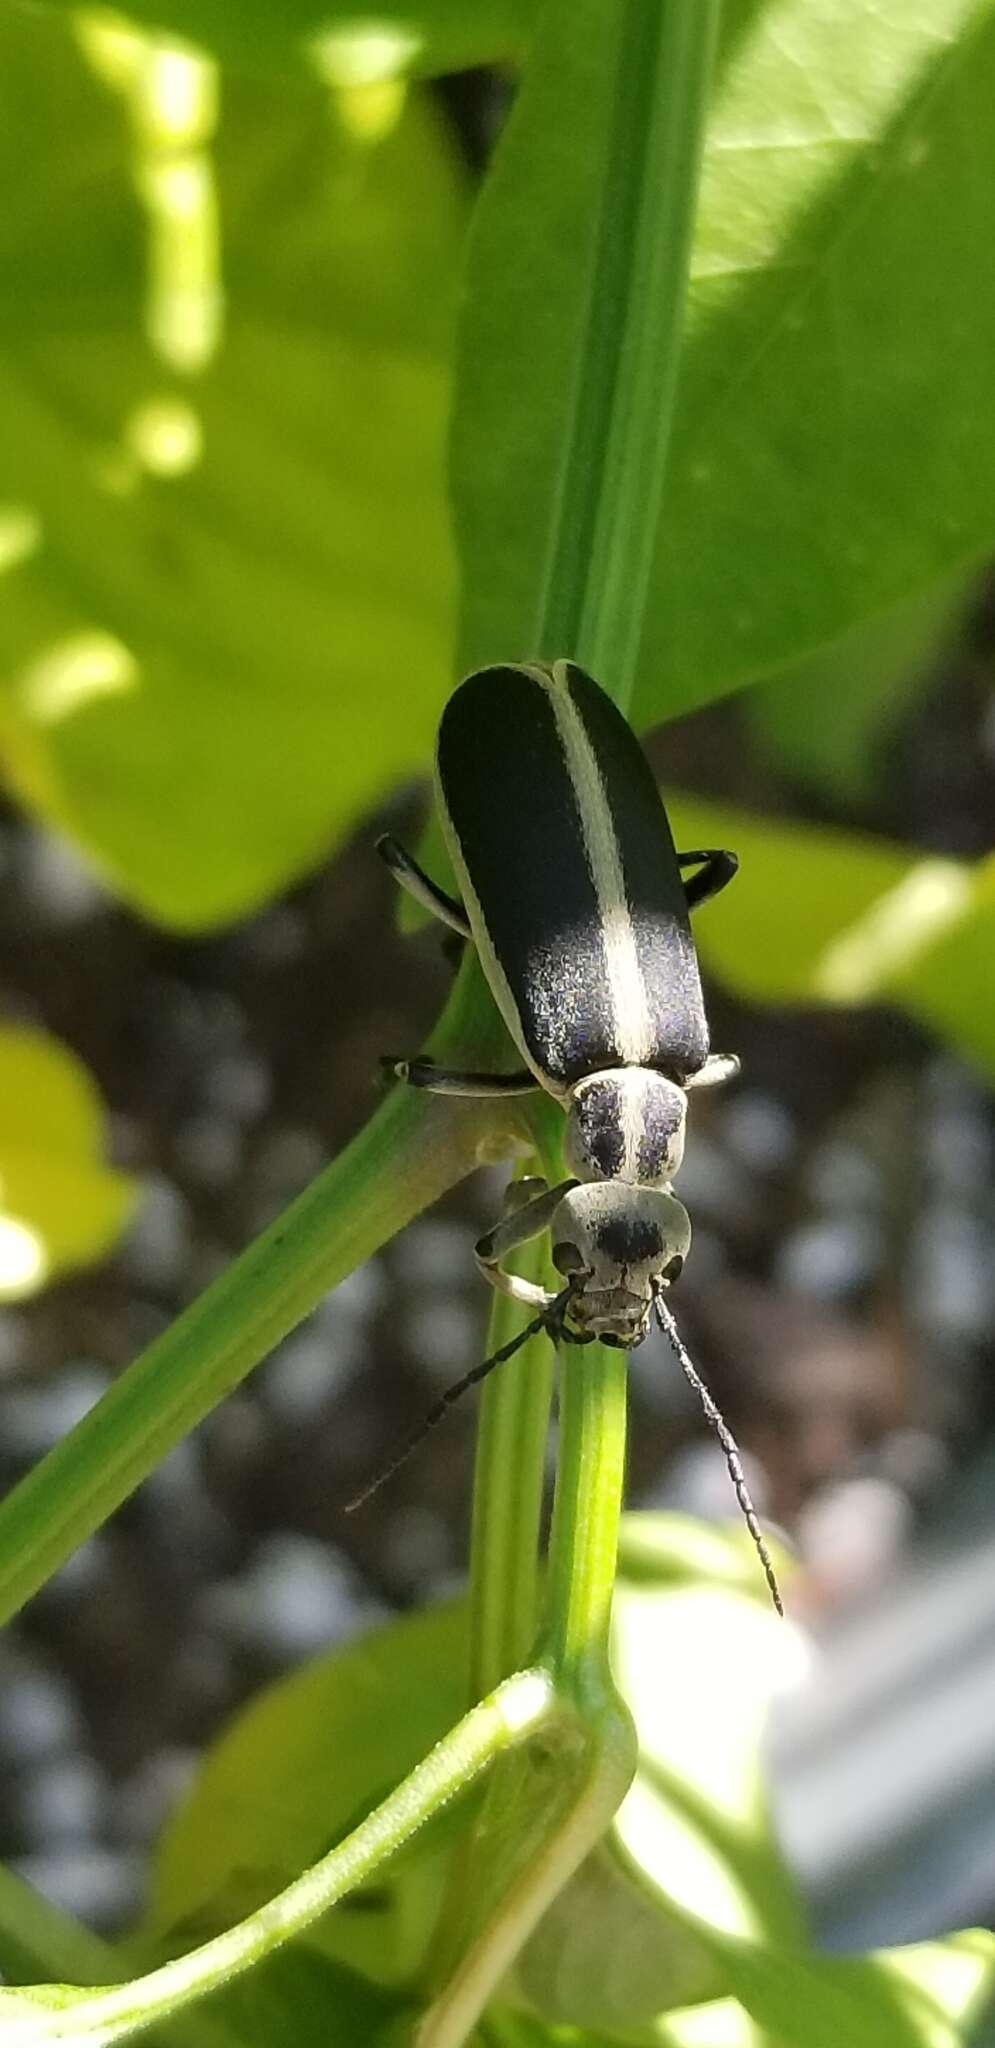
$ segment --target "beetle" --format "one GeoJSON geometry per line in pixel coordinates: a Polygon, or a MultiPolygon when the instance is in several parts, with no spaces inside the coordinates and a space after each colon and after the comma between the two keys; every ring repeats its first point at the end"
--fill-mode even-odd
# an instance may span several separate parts
{"type": "Polygon", "coordinates": [[[422,905],[477,948],[483,972],[524,1065],[509,1075],[442,1068],[426,1058],[384,1060],[386,1071],[408,1085],[456,1096],[511,1096],[543,1088],[566,1110],[563,1149],[568,1178],[551,1188],[539,1180],[513,1183],[502,1220],[475,1245],[478,1266],[488,1280],[536,1312],[530,1327],[442,1397],[432,1420],[538,1327],[568,1343],[602,1342],[629,1349],[643,1341],[653,1315],[666,1331],[723,1444],[736,1490],[779,1602],[734,1441],[691,1364],[664,1299],[689,1254],[691,1221],[670,1187],[684,1154],[688,1091],[734,1077],[739,1059],[711,1052],[689,911],[726,886],[737,872],[737,857],[724,848],[677,852],[649,764],[625,718],[597,683],[575,663],[564,660],[487,666],[462,681],[442,712],[435,758],[436,797],[460,896],[450,896],[388,835],[377,846],[393,875],[422,905]],[[555,1293],[503,1269],[509,1252],[547,1229],[564,1287],[555,1293]]]}

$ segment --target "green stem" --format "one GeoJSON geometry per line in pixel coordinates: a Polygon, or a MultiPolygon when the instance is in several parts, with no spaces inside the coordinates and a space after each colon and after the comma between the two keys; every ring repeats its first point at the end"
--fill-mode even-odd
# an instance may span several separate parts
{"type": "Polygon", "coordinates": [[[586,1706],[601,1704],[614,1694],[609,1669],[609,1636],[624,1477],[628,1358],[626,1352],[597,1344],[565,1351],[560,1376],[560,1439],[541,1652],[565,1690],[586,1706]]]}
{"type": "Polygon", "coordinates": [[[486,2005],[537,1924],[585,1858],[603,1836],[631,1783],[636,1757],[636,1740],[631,1718],[620,1701],[605,1706],[587,1731],[587,1767],[540,1849],[519,1872],[490,1916],[485,1935],[467,1951],[426,2013],[415,2037],[416,2048],[462,2048],[486,2005]]]}
{"type": "MultiPolygon", "coordinates": [[[[553,1371],[553,1351],[547,1335],[535,1336],[485,1384],[477,1441],[470,1560],[470,1640],[469,1685],[471,1700],[484,1696],[505,1676],[526,1664],[534,1644],[538,1619],[538,1547],[553,1371]]],[[[496,1295],[488,1330],[488,1352],[508,1341],[522,1325],[523,1311],[505,1295],[496,1295]]],[[[543,1281],[547,1262],[546,1248],[538,1243],[515,1263],[522,1277],[543,1281]]]]}
{"type": "MultiPolygon", "coordinates": [[[[3,1955],[4,1979],[11,1987],[39,1982],[118,1986],[124,1968],[129,1966],[128,1944],[108,1943],[72,1919],[12,1872],[0,1866],[0,1949],[3,1955]]],[[[173,2019],[161,2035],[161,2048],[241,2048],[237,2038],[219,2015],[203,2008],[173,2019]]]]}
{"type": "Polygon", "coordinates": [[[690,249],[709,89],[721,0],[620,0],[615,46],[616,66],[596,237],[584,314],[585,340],[570,449],[564,469],[539,644],[548,656],[572,653],[596,675],[624,711],[631,704],[665,485],[666,465],[679,369],[690,249]]]}
{"type": "Polygon", "coordinates": [[[692,235],[721,0],[629,0],[630,33],[623,37],[612,157],[605,186],[601,230],[609,267],[613,249],[627,249],[628,262],[615,338],[617,368],[603,446],[601,481],[577,642],[579,659],[607,685],[622,710],[631,707],[665,492],[668,453],[678,383],[692,235]],[[641,159],[636,168],[625,160],[633,149],[641,159]]]}
{"type": "MultiPolygon", "coordinates": [[[[481,1697],[510,1672],[524,1665],[533,1651],[538,1621],[538,1561],[554,1362],[549,1338],[540,1334],[486,1382],[481,1407],[475,1475],[470,1564],[470,1699],[481,1697]]],[[[563,1177],[561,1150],[562,1112],[546,1095],[536,1097],[527,1114],[540,1170],[551,1184],[563,1177]]],[[[528,1313],[505,1296],[496,1297],[488,1334],[488,1350],[494,1350],[524,1326],[528,1313]]],[[[525,1246],[513,1266],[522,1276],[547,1285],[553,1278],[546,1243],[541,1240],[525,1246]]],[[[534,1161],[524,1170],[535,1172],[534,1161]]]]}
{"type": "MultiPolygon", "coordinates": [[[[397,1087],[350,1146],[125,1372],[76,1428],[8,1495],[0,1508],[0,1622],[9,1618],[118,1506],[167,1453],[348,1273],[484,1157],[494,1158],[511,1145],[509,1108],[492,1103],[458,1102],[397,1087]]],[[[471,955],[431,1045],[442,1059],[457,1045],[462,1056],[500,1062],[503,1041],[494,1028],[495,1011],[471,955]]]]}
{"type": "Polygon", "coordinates": [[[126,1984],[76,2000],[63,2011],[7,2022],[4,2048],[28,2048],[31,2042],[72,2041],[88,2048],[100,2048],[177,2011],[243,1973],[302,1931],[397,1851],[447,1801],[466,1788],[493,1759],[541,1729],[549,1735],[566,1716],[547,1673],[538,1668],[517,1674],[466,1716],[388,1799],[341,1843],[282,1892],[236,1926],[180,1958],[126,1984]]]}
{"type": "MultiPolygon", "coordinates": [[[[560,1377],[560,1441],[541,1656],[560,1700],[572,1702],[578,1735],[586,1748],[586,1764],[578,1782],[567,1787],[567,1799],[551,1813],[546,1840],[513,1877],[480,1938],[470,1945],[430,2008],[417,2035],[417,2048],[460,2048],[488,2000],[544,1912],[607,1829],[630,1784],[636,1763],[636,1736],[629,1713],[615,1691],[609,1664],[609,1636],[625,1458],[627,1357],[619,1350],[594,1344],[566,1354],[560,1377]]],[[[464,1873],[469,1886],[472,1865],[464,1873]]]]}

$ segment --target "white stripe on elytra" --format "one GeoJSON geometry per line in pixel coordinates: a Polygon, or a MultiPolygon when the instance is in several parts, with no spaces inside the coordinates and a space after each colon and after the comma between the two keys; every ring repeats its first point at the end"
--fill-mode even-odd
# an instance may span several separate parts
{"type": "Polygon", "coordinates": [[[645,1128],[645,1088],[630,1083],[621,1088],[621,1123],[623,1135],[624,1155],[623,1176],[629,1184],[638,1184],[640,1177],[640,1147],[645,1128]]]}
{"type": "Polygon", "coordinates": [[[653,1045],[652,1027],[614,823],[598,761],[580,716],[570,696],[564,663],[558,661],[550,672],[537,668],[529,670],[547,691],[577,804],[586,855],[594,890],[603,937],[607,974],[612,997],[617,1041],[624,1064],[644,1065],[653,1045]]]}

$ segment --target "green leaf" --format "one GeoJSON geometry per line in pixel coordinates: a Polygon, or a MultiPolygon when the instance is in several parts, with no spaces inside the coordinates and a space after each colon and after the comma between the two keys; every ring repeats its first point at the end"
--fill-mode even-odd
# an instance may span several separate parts
{"type": "Polygon", "coordinates": [[[0,1300],[15,1300],[31,1295],[51,1279],[106,1255],[126,1225],[135,1203],[136,1189],[130,1178],[105,1164],[105,1113],[98,1093],[84,1066],[59,1042],[32,1029],[0,1029],[0,1300]]]}
{"type": "MultiPolygon", "coordinates": [[[[828,10],[815,0],[735,0],[727,9],[703,179],[669,482],[635,704],[636,723],[645,724],[790,661],[982,557],[995,539],[995,414],[988,401],[995,337],[995,286],[987,195],[995,181],[995,10],[970,0],[845,0],[828,10]]],[[[606,95],[596,20],[559,64],[530,70],[478,211],[454,434],[454,479],[465,580],[464,665],[535,652],[546,548],[578,384],[597,202],[598,149],[606,95]]]]}
{"type": "Polygon", "coordinates": [[[424,760],[450,670],[452,583],[442,481],[452,300],[465,199],[435,112],[399,87],[342,93],[239,79],[227,88],[218,124],[213,67],[84,18],[84,58],[59,23],[0,11],[0,163],[5,193],[2,251],[17,288],[0,301],[0,422],[7,503],[0,525],[4,601],[0,640],[0,735],[9,778],[22,799],[70,833],[114,887],[146,913],[181,927],[200,928],[248,909],[318,859],[357,815],[424,760]]]}
{"type": "MultiPolygon", "coordinates": [[[[534,14],[536,0],[419,0],[378,0],[375,6],[356,4],[356,0],[240,0],[236,7],[228,0],[125,0],[114,12],[144,29],[167,32],[201,46],[234,65],[269,72],[275,67],[308,65],[343,84],[374,83],[399,75],[427,76],[506,59],[520,50],[534,14]]],[[[75,0],[55,0],[60,7],[75,9],[75,0]]]]}
{"type": "Polygon", "coordinates": [[[931,894],[937,903],[932,937],[904,967],[900,965],[890,981],[891,993],[934,1031],[966,1053],[988,1077],[995,1075],[995,1016],[991,996],[991,963],[995,953],[995,854],[972,869],[949,863],[923,863],[910,879],[909,892],[913,893],[917,878],[924,911],[929,912],[931,894]],[[942,916],[944,898],[948,905],[948,915],[942,916]]]}
{"type": "Polygon", "coordinates": [[[880,784],[886,740],[936,679],[943,653],[969,600],[962,575],[935,588],[920,592],[888,612],[861,625],[749,691],[742,708],[750,733],[789,776],[808,786],[851,802],[866,800],[880,784]]]}
{"type": "MultiPolygon", "coordinates": [[[[139,1946],[150,1956],[193,1945],[255,1908],[342,1836],[403,1777],[458,1717],[464,1705],[465,1619],[461,1611],[446,1607],[395,1623],[299,1671],[266,1692],[233,1724],[211,1754],[159,1847],[151,1904],[139,1946]]],[[[309,1936],[307,1946],[386,1985],[404,1982],[420,1960],[438,1904],[448,1819],[434,1841],[424,1837],[372,1884],[345,1899],[309,1936]]]]}
{"type": "Polygon", "coordinates": [[[668,810],[678,839],[687,844],[728,845],[739,853],[741,865],[733,888],[696,918],[696,939],[703,962],[732,990],[757,1000],[845,1005],[876,1001],[892,1001],[974,1060],[987,1074],[995,1074],[995,1024],[990,997],[990,965],[995,937],[995,856],[974,865],[917,853],[870,837],[795,823],[769,822],[729,807],[668,797],[668,810]]]}
{"type": "MultiPolygon", "coordinates": [[[[291,2039],[295,2048],[375,2048],[398,2006],[365,1978],[301,1943],[294,1943],[268,1956],[259,1966],[213,1995],[205,2007],[212,2021],[218,2020],[228,2029],[232,2043],[243,2043],[245,2048],[287,2048],[291,2039]]],[[[166,2028],[162,2030],[163,2048],[169,2048],[166,2028]]]]}
{"type": "Polygon", "coordinates": [[[72,1977],[86,1982],[113,1981],[116,1963],[114,1950],[10,1871],[0,1865],[0,1982],[17,1984],[44,1976],[72,1977]]]}

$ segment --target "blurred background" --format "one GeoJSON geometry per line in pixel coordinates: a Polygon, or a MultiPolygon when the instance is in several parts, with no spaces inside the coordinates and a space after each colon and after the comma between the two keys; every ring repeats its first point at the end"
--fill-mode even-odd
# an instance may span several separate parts
{"type": "MultiPolygon", "coordinates": [[[[71,1427],[114,1377],[359,1128],[377,1101],[377,1053],[419,1048],[452,975],[435,932],[402,938],[373,840],[386,826],[414,844],[425,820],[431,731],[450,678],[454,575],[441,501],[448,380],[464,223],[510,97],[503,71],[477,70],[414,89],[376,70],[346,76],[333,46],[307,85],[239,75],[220,104],[213,61],[95,17],[4,11],[0,577],[5,798],[0,823],[1,1114],[0,1482],[6,1489],[71,1427]]],[[[744,871],[727,898],[699,918],[714,1045],[743,1059],[737,1086],[695,1102],[681,1189],[696,1235],[678,1306],[691,1351],[745,1448],[754,1493],[798,1554],[791,1605],[817,1634],[820,1680],[786,1702],[770,1746],[781,1831],[827,1941],[860,1947],[990,1919],[995,1907],[995,1634],[992,950],[981,931],[969,960],[947,925],[995,823],[995,594],[984,566],[958,573],[794,670],[648,736],[683,842],[736,846],[744,871]],[[905,948],[937,930],[923,988],[902,981],[905,948]],[[818,973],[798,957],[840,906],[818,973]],[[866,968],[893,949],[893,987],[866,968]]],[[[499,1203],[502,1175],[479,1174],[345,1283],[62,1570],[0,1642],[0,1853],[55,1899],[104,1930],[126,1925],[142,1899],[147,1849],[213,1731],[267,1678],[385,1614],[456,1586],[466,1561],[472,1403],[354,1520],[342,1507],[436,1395],[481,1352],[487,1309],[470,1246],[499,1203]]],[[[654,1337],[632,1358],[631,1502],[729,1516],[727,1471],[665,1347],[654,1337]]]]}

